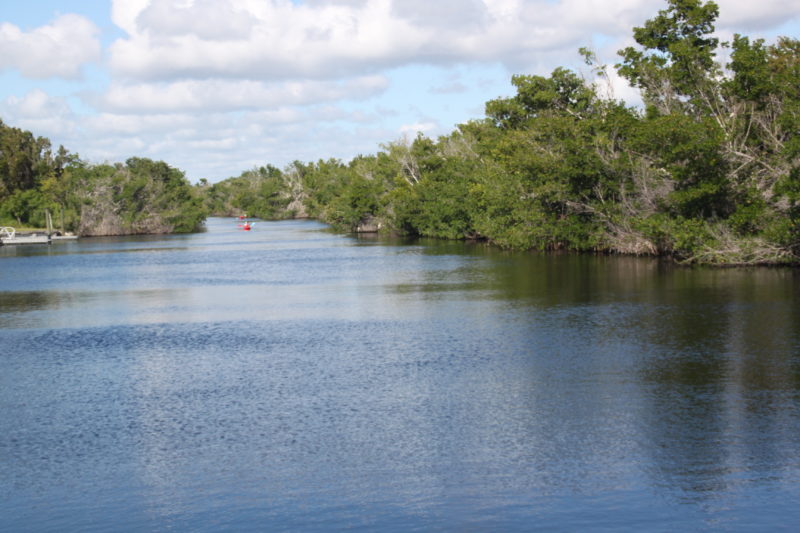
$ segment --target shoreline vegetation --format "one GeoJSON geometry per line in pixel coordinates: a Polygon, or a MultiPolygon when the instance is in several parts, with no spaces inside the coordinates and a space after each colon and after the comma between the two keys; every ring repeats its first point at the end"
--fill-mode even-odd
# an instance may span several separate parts
{"type": "Polygon", "coordinates": [[[800,265],[800,40],[781,37],[771,44],[737,35],[727,44],[711,36],[719,13],[716,3],[697,0],[667,0],[666,8],[632,32],[638,46],[619,51],[620,62],[612,67],[601,64],[588,48],[579,51],[598,81],[589,83],[573,71],[557,67],[550,76],[514,75],[511,80],[518,94],[486,102],[485,117],[459,125],[448,135],[433,139],[420,135],[383,144],[375,155],[359,155],[347,163],[334,159],[292,163],[282,170],[267,164],[211,185],[204,179],[192,187],[182,172],[162,162],[137,157],[118,164],[89,165],[61,147],[53,154],[48,140],[0,123],[0,221],[36,225],[49,208],[57,228],[85,235],[188,232],[198,229],[208,215],[231,216],[244,213],[264,219],[315,218],[341,231],[395,233],[415,236],[486,241],[504,248],[667,256],[686,264],[745,265],[800,265]],[[614,98],[609,79],[612,68],[642,94],[643,108],[633,108],[614,98]]]}

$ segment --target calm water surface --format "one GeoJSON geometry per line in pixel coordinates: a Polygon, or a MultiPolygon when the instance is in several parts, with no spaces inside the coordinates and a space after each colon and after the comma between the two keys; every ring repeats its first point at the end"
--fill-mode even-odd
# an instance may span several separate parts
{"type": "Polygon", "coordinates": [[[796,530],[800,514],[800,274],[788,269],[683,269],[648,259],[507,253],[463,243],[401,243],[333,235],[315,222],[258,223],[252,232],[239,231],[232,220],[211,219],[206,233],[185,236],[100,238],[43,246],[0,248],[0,531],[527,531],[536,530],[727,531],[796,530]]]}

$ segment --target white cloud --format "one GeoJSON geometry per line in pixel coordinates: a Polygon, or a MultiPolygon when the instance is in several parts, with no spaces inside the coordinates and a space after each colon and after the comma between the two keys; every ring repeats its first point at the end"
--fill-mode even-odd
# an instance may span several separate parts
{"type": "Polygon", "coordinates": [[[214,79],[208,80],[187,80],[167,83],[113,84],[97,102],[99,107],[106,110],[124,113],[153,112],[175,112],[194,111],[205,112],[279,107],[289,105],[307,105],[333,101],[366,99],[379,94],[387,88],[389,82],[384,76],[374,75],[341,81],[291,81],[276,83],[243,80],[239,81],[214,79]]]}
{"type": "Polygon", "coordinates": [[[83,123],[87,130],[104,137],[118,135],[148,135],[161,136],[167,133],[179,133],[188,128],[193,129],[200,125],[201,121],[200,117],[179,113],[147,114],[132,115],[109,113],[103,113],[84,119],[83,123]]]}
{"type": "Polygon", "coordinates": [[[467,91],[467,86],[457,80],[450,80],[443,84],[435,86],[430,88],[429,91],[434,94],[452,94],[463,93],[467,91]]]}
{"type": "MultiPolygon", "coordinates": [[[[293,77],[322,78],[375,69],[362,69],[363,64],[386,58],[399,40],[392,36],[388,6],[384,1],[356,10],[349,6],[331,5],[319,8],[296,6],[289,1],[271,0],[260,2],[241,0],[236,3],[241,26],[247,25],[251,29],[247,35],[238,34],[239,39],[204,38],[203,33],[187,32],[188,25],[184,24],[182,30],[164,34],[164,23],[155,23],[157,18],[146,16],[157,5],[168,4],[174,15],[181,10],[180,20],[193,19],[193,25],[203,27],[221,22],[215,19],[207,19],[209,11],[192,2],[180,8],[171,0],[153,0],[152,4],[137,15],[129,11],[119,17],[129,35],[115,42],[110,49],[110,62],[115,72],[127,77],[142,79],[163,79],[220,77],[270,80],[293,77]]],[[[236,32],[224,30],[227,36],[236,32]]]]}
{"type": "Polygon", "coordinates": [[[114,24],[126,32],[130,35],[134,35],[138,33],[137,17],[149,6],[151,0],[112,0],[111,18],[114,24]]]}
{"type": "Polygon", "coordinates": [[[232,40],[247,40],[255,23],[254,17],[234,6],[235,2],[228,0],[195,0],[189,3],[182,0],[161,0],[152,2],[137,15],[135,20],[137,29],[155,39],[189,35],[201,40],[221,41],[232,40]]]}
{"type": "Polygon", "coordinates": [[[34,90],[22,97],[11,97],[0,103],[0,112],[5,122],[49,138],[55,146],[61,144],[93,163],[123,161],[132,156],[147,157],[164,161],[186,172],[192,181],[204,177],[214,181],[237,174],[249,167],[270,163],[282,166],[293,160],[311,161],[321,157],[336,157],[346,160],[358,153],[374,153],[379,144],[396,133],[375,125],[380,117],[331,105],[319,106],[285,106],[234,113],[226,112],[203,112],[123,113],[105,112],[89,116],[75,114],[64,99],[50,97],[40,90],[34,90]]]}
{"type": "Polygon", "coordinates": [[[0,23],[0,69],[11,68],[19,70],[23,76],[38,79],[56,77],[74,79],[80,76],[82,65],[100,59],[100,44],[97,38],[98,28],[89,20],[79,15],[67,14],[59,17],[50,24],[25,32],[15,25],[8,23],[0,23]]]}
{"type": "Polygon", "coordinates": [[[748,33],[752,31],[759,31],[791,21],[800,19],[800,3],[795,0],[762,0],[747,2],[736,0],[716,0],[721,12],[716,27],[729,30],[735,28],[738,33],[748,33]]]}
{"type": "Polygon", "coordinates": [[[62,98],[52,97],[39,88],[30,91],[21,97],[11,96],[5,99],[0,105],[0,115],[11,125],[31,131],[36,135],[48,137],[55,136],[59,137],[71,134],[74,130],[74,115],[67,101],[62,98]]]}
{"type": "Polygon", "coordinates": [[[400,125],[399,132],[400,134],[407,135],[411,134],[413,137],[418,133],[422,133],[424,134],[436,129],[438,125],[434,122],[419,122],[417,123],[400,125]]]}
{"type": "Polygon", "coordinates": [[[481,31],[489,21],[489,12],[484,2],[480,0],[438,0],[434,2],[429,0],[393,0],[391,14],[409,22],[416,27],[434,27],[440,30],[445,30],[449,29],[454,32],[459,32],[469,29],[481,31]]]}
{"type": "MultiPolygon", "coordinates": [[[[337,0],[112,0],[111,20],[123,34],[105,50],[105,72],[82,85],[51,82],[62,98],[48,96],[46,81],[40,90],[19,89],[20,96],[4,97],[0,110],[3,121],[49,137],[91,161],[120,161],[134,155],[162,159],[182,170],[194,181],[204,176],[214,181],[269,162],[281,166],[290,161],[335,157],[347,160],[359,153],[373,153],[398,135],[447,133],[455,121],[481,117],[485,100],[514,93],[508,81],[512,73],[548,74],[558,65],[585,71],[576,48],[598,43],[600,60],[612,65],[618,61],[616,51],[631,43],[631,30],[667,7],[665,0],[337,0]],[[77,94],[86,95],[82,104],[76,103],[77,94]]],[[[92,23],[79,15],[65,15],[38,29],[24,31],[10,23],[0,24],[0,70],[13,67],[29,77],[78,77],[81,65],[101,59],[98,27],[106,28],[106,21],[92,23]]],[[[798,17],[800,6],[795,0],[763,0],[757,3],[719,0],[721,16],[716,25],[722,35],[773,28],[798,17]]],[[[611,68],[610,73],[614,96],[634,104],[639,97],[611,68]]]]}
{"type": "Polygon", "coordinates": [[[13,96],[9,97],[6,101],[7,108],[14,109],[17,117],[22,118],[42,118],[56,115],[60,116],[68,112],[69,107],[63,99],[50,97],[42,89],[34,89],[21,98],[13,96]]]}
{"type": "MultiPolygon", "coordinates": [[[[422,63],[436,65],[502,63],[511,71],[547,71],[566,62],[577,62],[577,48],[591,43],[596,34],[613,41],[630,35],[632,29],[668,6],[663,0],[509,0],[351,0],[326,1],[308,0],[299,4],[285,0],[114,0],[114,21],[128,33],[110,47],[110,66],[116,74],[130,79],[156,81],[161,80],[222,78],[270,81],[285,79],[320,79],[364,75],[399,66],[422,63]]],[[[727,0],[721,0],[720,28],[731,26],[761,27],[798,17],[800,5],[791,0],[765,0],[756,4],[727,0]]]]}
{"type": "Polygon", "coordinates": [[[550,64],[588,42],[593,32],[612,34],[628,29],[661,4],[660,0],[621,0],[612,4],[601,0],[528,1],[512,0],[373,0],[358,2],[308,2],[297,5],[287,0],[228,0],[217,2],[206,0],[154,0],[149,4],[136,4],[139,9],[117,7],[128,0],[115,0],[116,21],[128,34],[110,47],[110,63],[115,72],[127,77],[147,80],[214,77],[269,80],[285,78],[324,78],[360,75],[411,63],[445,64],[484,62],[501,62],[515,69],[523,65],[550,64]],[[235,14],[225,17],[218,13],[235,14]]]}

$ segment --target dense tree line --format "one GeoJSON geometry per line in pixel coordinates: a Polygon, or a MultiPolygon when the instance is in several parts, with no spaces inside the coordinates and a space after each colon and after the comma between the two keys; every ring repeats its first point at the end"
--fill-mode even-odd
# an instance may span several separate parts
{"type": "Polygon", "coordinates": [[[587,49],[580,52],[602,82],[591,84],[571,70],[558,68],[549,76],[514,75],[515,96],[486,102],[486,118],[469,122],[437,140],[421,136],[385,144],[376,155],[360,156],[347,163],[332,159],[305,164],[296,162],[283,171],[260,169],[206,188],[209,208],[215,213],[242,211],[269,218],[309,215],[348,231],[367,227],[416,235],[455,239],[483,239],[513,249],[562,249],[633,254],[669,255],[686,262],[733,264],[797,263],[800,255],[800,41],[783,37],[772,45],[737,34],[731,43],[721,43],[712,35],[719,8],[714,3],[697,0],[669,0],[665,9],[633,31],[637,46],[621,50],[617,72],[641,91],[644,108],[632,108],[608,95],[608,70],[587,49]]]}
{"type": "Polygon", "coordinates": [[[771,264],[800,262],[800,41],[784,37],[771,44],[736,34],[729,44],[712,37],[718,9],[715,3],[697,0],[668,0],[666,8],[632,32],[637,45],[620,51],[620,62],[613,67],[600,64],[590,50],[580,52],[600,82],[590,83],[573,71],[558,67],[549,76],[513,75],[514,96],[487,101],[485,117],[462,124],[449,134],[434,140],[423,135],[389,142],[373,155],[361,155],[346,163],[335,158],[306,163],[295,161],[282,170],[267,164],[221,182],[190,187],[183,173],[163,163],[135,157],[122,164],[89,165],[60,147],[55,153],[47,140],[0,123],[0,221],[43,226],[45,209],[67,229],[87,235],[192,231],[208,213],[223,215],[245,214],[270,219],[312,216],[345,231],[382,231],[451,239],[482,239],[512,249],[554,249],[671,256],[689,263],[771,264]],[[608,80],[611,67],[640,91],[644,107],[635,109],[612,97],[608,80]]]}
{"type": "Polygon", "coordinates": [[[111,235],[186,232],[196,230],[207,216],[203,200],[192,187],[182,172],[164,163],[142,158],[130,158],[125,163],[90,165],[60,146],[54,153],[50,141],[23,130],[8,126],[0,120],[0,224],[21,227],[46,227],[46,212],[50,212],[56,229],[86,235],[111,235]]]}

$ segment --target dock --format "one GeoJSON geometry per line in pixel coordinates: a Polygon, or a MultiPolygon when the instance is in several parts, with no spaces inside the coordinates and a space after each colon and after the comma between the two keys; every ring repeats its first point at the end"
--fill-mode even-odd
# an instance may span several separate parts
{"type": "Polygon", "coordinates": [[[51,242],[77,240],[79,236],[75,235],[66,234],[68,235],[55,234],[52,234],[50,237],[51,242]]]}
{"type": "Polygon", "coordinates": [[[76,240],[78,237],[69,233],[63,234],[54,230],[50,211],[46,210],[47,231],[34,231],[22,233],[17,232],[15,228],[11,227],[0,227],[0,245],[46,244],[51,244],[52,242],[76,240]]]}
{"type": "Polygon", "coordinates": [[[36,232],[22,234],[17,232],[13,227],[2,227],[0,230],[0,245],[40,244],[51,244],[51,238],[49,234],[36,232]]]}
{"type": "Polygon", "coordinates": [[[11,238],[5,237],[0,237],[0,244],[5,245],[39,244],[50,244],[51,240],[49,236],[45,235],[19,235],[11,238]]]}
{"type": "Polygon", "coordinates": [[[55,242],[76,240],[79,237],[70,234],[62,235],[57,232],[28,232],[22,233],[18,232],[12,227],[0,227],[0,245],[14,245],[37,244],[49,244],[55,242]]]}

